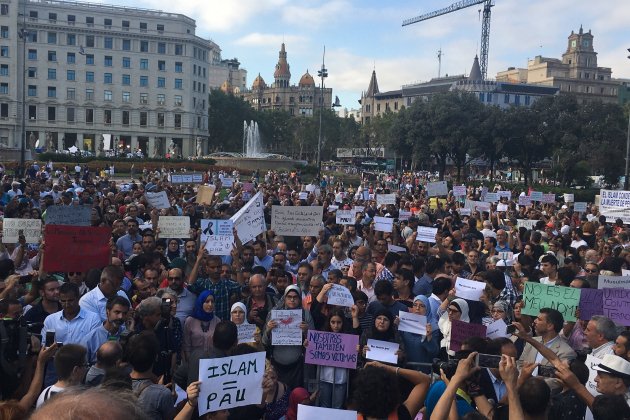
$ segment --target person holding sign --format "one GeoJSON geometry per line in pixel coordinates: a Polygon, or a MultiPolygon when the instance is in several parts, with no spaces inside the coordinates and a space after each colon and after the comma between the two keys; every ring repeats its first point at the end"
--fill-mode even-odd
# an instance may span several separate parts
{"type": "Polygon", "coordinates": [[[404,344],[396,329],[393,316],[389,310],[383,308],[374,313],[373,322],[370,329],[363,331],[359,343],[358,349],[362,359],[365,361],[368,349],[368,340],[376,340],[389,342],[398,344],[399,348],[397,352],[398,365],[403,364],[405,359],[404,344]]]}
{"type": "MultiPolygon", "coordinates": [[[[428,298],[423,295],[419,295],[414,298],[413,305],[410,309],[411,314],[420,315],[426,317],[426,334],[421,334],[398,330],[404,343],[408,362],[419,363],[431,363],[439,353],[440,331],[432,315],[431,306],[428,298]]],[[[397,326],[400,326],[398,318],[397,326]]]]}
{"type": "Polygon", "coordinates": [[[452,320],[458,320],[464,322],[470,322],[468,304],[464,299],[456,298],[449,303],[448,299],[445,299],[440,307],[446,306],[446,310],[439,319],[438,324],[440,330],[443,337],[440,344],[442,349],[449,355],[454,356],[455,352],[450,349],[452,320]]]}
{"type": "Polygon", "coordinates": [[[231,321],[237,326],[239,334],[239,343],[249,343],[252,347],[257,348],[261,347],[261,338],[260,331],[255,324],[250,324],[247,320],[247,309],[244,303],[240,302],[237,302],[232,305],[230,314],[231,316],[231,321]]]}

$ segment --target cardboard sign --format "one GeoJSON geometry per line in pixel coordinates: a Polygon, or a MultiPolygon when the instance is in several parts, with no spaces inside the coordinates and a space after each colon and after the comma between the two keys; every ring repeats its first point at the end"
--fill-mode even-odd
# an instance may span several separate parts
{"type": "Polygon", "coordinates": [[[541,202],[543,198],[543,193],[540,191],[531,191],[530,195],[529,195],[532,202],[537,201],[537,202],[541,202]]]}
{"type": "Polygon", "coordinates": [[[342,306],[347,307],[352,307],[354,304],[354,300],[351,293],[349,289],[343,286],[336,284],[334,284],[331,289],[328,290],[327,295],[327,303],[330,305],[342,306]]]}
{"type": "Polygon", "coordinates": [[[235,242],[233,234],[233,222],[230,220],[208,219],[202,219],[200,224],[201,230],[201,235],[200,242],[204,244],[210,255],[230,255],[235,242]]]}
{"type": "Polygon", "coordinates": [[[460,298],[475,301],[479,301],[486,287],[486,283],[457,277],[455,285],[455,295],[460,298]]]}
{"type": "Polygon", "coordinates": [[[408,312],[400,311],[399,314],[399,321],[398,331],[404,331],[416,334],[425,335],[427,334],[426,328],[427,320],[426,316],[416,314],[408,312]]]}
{"type": "Polygon", "coordinates": [[[593,315],[603,315],[603,295],[604,291],[601,289],[597,289],[585,288],[581,290],[579,307],[580,311],[580,320],[590,320],[593,315]]]}
{"type": "Polygon", "coordinates": [[[615,288],[616,289],[605,288],[603,291],[603,315],[610,319],[618,325],[630,326],[630,290],[615,288]]]}
{"type": "Polygon", "coordinates": [[[463,185],[461,186],[453,186],[453,195],[457,197],[465,197],[467,194],[467,187],[463,185]]]}
{"type": "Polygon", "coordinates": [[[187,216],[159,216],[158,221],[158,227],[160,230],[160,237],[165,238],[190,238],[190,218],[187,216]]]}
{"type": "Polygon", "coordinates": [[[297,416],[297,420],[320,420],[324,419],[345,420],[357,420],[357,411],[334,409],[298,404],[297,416]]]}
{"type": "Polygon", "coordinates": [[[199,204],[210,205],[213,201],[216,189],[216,185],[203,185],[199,186],[196,197],[196,203],[199,204]]]}
{"type": "Polygon", "coordinates": [[[400,210],[398,220],[403,221],[403,220],[407,220],[411,217],[412,213],[413,212],[409,211],[400,210]]]}
{"type": "Polygon", "coordinates": [[[336,215],[336,224],[343,225],[354,225],[356,222],[356,212],[353,210],[337,210],[336,215]]]}
{"type": "Polygon", "coordinates": [[[163,209],[170,208],[170,203],[166,191],[161,191],[159,192],[146,192],[145,197],[149,205],[149,206],[153,207],[157,209],[163,209]]]}
{"type": "Polygon", "coordinates": [[[245,343],[254,343],[255,341],[254,335],[257,327],[256,324],[250,324],[245,322],[237,326],[238,336],[238,344],[245,343]]]}
{"type": "Polygon", "coordinates": [[[396,364],[398,361],[398,357],[396,353],[399,349],[399,344],[390,342],[372,339],[368,339],[367,344],[368,349],[366,353],[366,359],[381,361],[387,363],[391,363],[396,364]]]}
{"type": "Polygon", "coordinates": [[[611,288],[630,288],[630,276],[608,276],[598,275],[598,289],[611,288]]]}
{"type": "Polygon", "coordinates": [[[531,205],[532,201],[531,197],[527,196],[519,196],[518,200],[518,204],[521,206],[527,206],[531,205]]]}
{"type": "Polygon", "coordinates": [[[416,240],[418,241],[430,243],[434,243],[436,242],[435,237],[437,233],[438,229],[439,228],[433,228],[420,226],[417,230],[417,235],[416,240]]]}
{"type": "Polygon", "coordinates": [[[382,205],[390,205],[388,204],[395,205],[396,203],[396,194],[376,194],[376,198],[377,206],[379,207],[382,205]]]}
{"type": "Polygon", "coordinates": [[[376,231],[387,232],[392,232],[393,228],[393,223],[394,219],[386,217],[375,216],[374,219],[374,230],[376,231]]]}
{"type": "Polygon", "coordinates": [[[2,239],[2,243],[7,243],[11,244],[18,243],[19,239],[19,236],[23,235],[26,239],[26,243],[35,244],[39,244],[42,234],[42,220],[37,219],[5,218],[3,224],[2,239]]]}
{"type": "Polygon", "coordinates": [[[302,332],[300,326],[302,319],[302,312],[301,308],[296,310],[272,310],[271,319],[277,322],[277,327],[272,330],[272,345],[303,345],[302,332]]]}
{"type": "Polygon", "coordinates": [[[53,206],[46,209],[45,223],[55,225],[87,226],[91,226],[91,218],[92,210],[90,206],[53,206]]]}
{"type": "Polygon", "coordinates": [[[45,231],[46,251],[44,257],[44,271],[49,272],[62,272],[73,271],[86,272],[93,268],[102,268],[110,264],[111,252],[109,245],[111,237],[111,227],[85,227],[58,225],[45,225],[45,231]]]}
{"type": "Polygon", "coordinates": [[[318,236],[322,226],[323,206],[272,206],[272,214],[271,227],[276,235],[289,236],[318,236]]]}
{"type": "Polygon", "coordinates": [[[446,181],[439,181],[437,182],[428,182],[426,188],[427,192],[427,196],[429,197],[448,196],[448,187],[446,181]]]}
{"type": "Polygon", "coordinates": [[[575,212],[584,213],[587,211],[587,203],[585,202],[575,202],[574,205],[574,210],[575,212]]]}
{"type": "Polygon", "coordinates": [[[566,203],[570,203],[574,202],[574,194],[569,193],[565,193],[563,196],[564,202],[566,203]]]}
{"type": "Polygon", "coordinates": [[[492,339],[504,337],[510,336],[506,333],[507,324],[502,320],[504,319],[499,319],[487,325],[486,337],[492,339]]]}
{"type": "Polygon", "coordinates": [[[460,350],[463,342],[467,339],[473,337],[486,337],[486,326],[478,324],[473,324],[457,320],[453,320],[451,324],[451,335],[449,349],[456,352],[460,350]]]}
{"type": "Polygon", "coordinates": [[[234,228],[237,230],[238,236],[242,243],[245,244],[255,239],[257,235],[265,231],[266,229],[264,214],[264,206],[261,192],[258,192],[238,211],[229,219],[232,220],[234,228]]]}
{"type": "Polygon", "coordinates": [[[307,336],[308,344],[305,355],[305,363],[310,364],[343,368],[356,369],[358,357],[357,350],[357,346],[359,343],[359,336],[355,335],[327,332],[309,330],[307,336]]]}
{"type": "Polygon", "coordinates": [[[261,404],[263,391],[262,384],[265,367],[265,351],[243,355],[211,359],[200,359],[199,364],[199,378],[201,382],[198,401],[198,408],[200,416],[210,412],[248,405],[261,404]]]}
{"type": "Polygon", "coordinates": [[[555,309],[562,313],[565,321],[576,321],[575,313],[580,304],[580,293],[581,289],[576,288],[552,285],[548,285],[532,282],[525,282],[523,298],[525,305],[522,311],[523,314],[537,316],[541,308],[550,308],[555,309]]]}

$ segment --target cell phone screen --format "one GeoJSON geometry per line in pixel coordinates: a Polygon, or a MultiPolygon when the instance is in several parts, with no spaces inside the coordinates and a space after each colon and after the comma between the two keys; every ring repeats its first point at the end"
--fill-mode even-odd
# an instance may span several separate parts
{"type": "Polygon", "coordinates": [[[45,341],[45,346],[48,347],[52,346],[54,344],[55,340],[55,331],[48,331],[46,332],[45,341]]]}
{"type": "Polygon", "coordinates": [[[506,328],[506,334],[511,335],[515,333],[516,331],[516,326],[512,325],[508,325],[506,328]]]}
{"type": "Polygon", "coordinates": [[[501,360],[501,356],[495,355],[483,354],[481,353],[477,355],[476,361],[477,366],[487,368],[498,368],[500,360],[501,360]]]}
{"type": "Polygon", "coordinates": [[[538,365],[538,376],[550,378],[554,378],[555,376],[555,371],[556,371],[555,367],[551,366],[544,365],[540,365],[539,367],[538,365]]]}

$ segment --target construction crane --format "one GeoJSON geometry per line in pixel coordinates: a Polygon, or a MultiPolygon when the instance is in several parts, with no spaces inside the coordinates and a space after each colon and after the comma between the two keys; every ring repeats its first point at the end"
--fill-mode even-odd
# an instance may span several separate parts
{"type": "Polygon", "coordinates": [[[490,29],[491,13],[491,9],[494,5],[492,0],[461,0],[445,8],[441,9],[425,14],[409,19],[403,21],[402,26],[406,26],[430,19],[453,12],[472,6],[480,4],[483,4],[483,14],[481,40],[480,64],[480,68],[483,79],[485,80],[487,76],[489,44],[490,29]]]}

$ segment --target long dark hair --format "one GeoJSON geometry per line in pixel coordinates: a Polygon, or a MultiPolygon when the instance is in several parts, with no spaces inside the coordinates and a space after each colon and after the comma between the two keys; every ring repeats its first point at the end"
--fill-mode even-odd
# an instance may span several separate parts
{"type": "Polygon", "coordinates": [[[324,331],[328,332],[332,332],[330,325],[331,319],[336,316],[341,318],[342,322],[342,327],[340,333],[347,333],[351,331],[351,326],[348,318],[346,317],[344,312],[340,309],[335,309],[330,313],[326,319],[325,328],[324,326],[324,331]]]}

